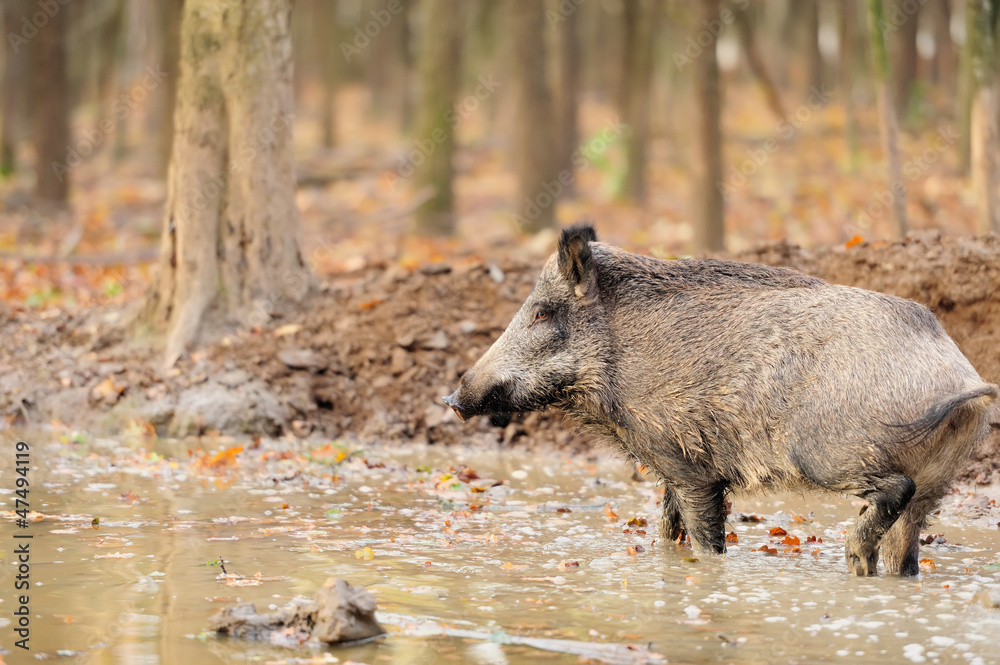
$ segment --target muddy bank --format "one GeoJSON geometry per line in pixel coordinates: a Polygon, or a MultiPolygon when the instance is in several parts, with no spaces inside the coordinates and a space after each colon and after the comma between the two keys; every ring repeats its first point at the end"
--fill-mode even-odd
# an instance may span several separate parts
{"type": "MultiPolygon", "coordinates": [[[[177,436],[218,432],[276,435],[286,433],[374,441],[416,440],[437,443],[480,441],[584,446],[588,443],[551,413],[527,415],[499,429],[484,418],[463,426],[439,400],[501,331],[533,286],[540,264],[507,262],[498,266],[483,263],[428,266],[412,272],[395,267],[345,274],[326,283],[304,306],[256,330],[195,352],[166,375],[157,368],[158,353],[126,343],[116,331],[125,315],[120,309],[93,309],[81,312],[13,312],[0,327],[0,411],[11,424],[42,424],[55,420],[75,427],[107,432],[128,426],[155,427],[158,432],[177,436]]],[[[785,244],[769,245],[736,258],[794,267],[827,280],[899,295],[930,306],[985,379],[1000,384],[1000,237],[946,238],[929,233],[900,243],[877,243],[812,251],[785,244]]],[[[987,484],[1000,468],[1000,428],[996,426],[992,438],[964,474],[967,479],[987,484]]]]}

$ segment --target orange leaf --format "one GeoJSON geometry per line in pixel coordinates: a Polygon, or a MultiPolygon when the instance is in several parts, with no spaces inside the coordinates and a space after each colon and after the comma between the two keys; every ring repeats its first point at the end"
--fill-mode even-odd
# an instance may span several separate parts
{"type": "Polygon", "coordinates": [[[641,527],[647,526],[648,522],[645,518],[638,517],[634,517],[627,522],[626,521],[626,526],[641,527]]]}
{"type": "Polygon", "coordinates": [[[363,302],[359,304],[360,309],[368,310],[372,309],[381,304],[385,301],[379,298],[375,298],[370,300],[363,302]]]}
{"type": "Polygon", "coordinates": [[[782,541],[782,545],[796,546],[800,545],[800,539],[795,536],[787,535],[782,541]]]}
{"type": "Polygon", "coordinates": [[[772,556],[777,554],[777,549],[768,547],[766,544],[761,546],[758,550],[763,552],[767,555],[772,555],[772,556]]]}
{"type": "Polygon", "coordinates": [[[864,242],[862,237],[859,235],[855,235],[847,241],[845,246],[849,249],[864,242]]]}
{"type": "Polygon", "coordinates": [[[728,543],[738,543],[738,537],[735,531],[732,531],[726,535],[725,541],[728,543]]]}
{"type": "Polygon", "coordinates": [[[937,568],[936,564],[934,563],[932,559],[928,558],[924,558],[919,560],[919,567],[926,568],[932,570],[937,568]]]}
{"type": "Polygon", "coordinates": [[[787,532],[783,528],[779,527],[774,527],[770,529],[769,534],[774,537],[782,537],[787,535],[787,532]]]}
{"type": "Polygon", "coordinates": [[[605,512],[606,516],[610,519],[618,519],[618,516],[613,510],[610,503],[607,503],[605,507],[605,512]]]}

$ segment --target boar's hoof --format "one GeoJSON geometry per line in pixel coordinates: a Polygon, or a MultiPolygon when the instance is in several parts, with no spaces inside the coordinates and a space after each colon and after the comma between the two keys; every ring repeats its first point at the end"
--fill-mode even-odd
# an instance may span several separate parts
{"type": "Polygon", "coordinates": [[[845,548],[845,557],[849,570],[855,575],[860,577],[873,576],[877,575],[877,567],[879,555],[879,550],[860,543],[853,543],[849,538],[845,548]]]}

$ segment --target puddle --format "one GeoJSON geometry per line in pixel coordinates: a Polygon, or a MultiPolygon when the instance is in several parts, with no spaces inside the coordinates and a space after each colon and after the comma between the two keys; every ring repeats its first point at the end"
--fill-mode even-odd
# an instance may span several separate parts
{"type": "MultiPolygon", "coordinates": [[[[10,514],[2,522],[0,588],[0,645],[12,649],[14,531],[31,533],[31,652],[69,663],[199,663],[289,662],[289,658],[387,663],[579,663],[582,656],[596,662],[886,662],[988,663],[1000,660],[1000,612],[976,604],[975,594],[1000,585],[1000,510],[985,496],[952,495],[930,529],[946,541],[920,547],[924,573],[916,579],[850,577],[843,560],[843,532],[859,511],[851,499],[832,495],[735,496],[728,530],[738,537],[726,556],[694,559],[690,549],[656,541],[657,498],[653,483],[632,481],[632,469],[615,459],[594,463],[555,453],[423,447],[353,449],[283,441],[193,461],[191,441],[61,441],[53,434],[23,435],[32,446],[31,507],[46,517],[18,530],[10,514]],[[375,592],[388,639],[354,648],[299,650],[206,636],[207,617],[228,602],[251,601],[262,611],[313,591],[332,575],[375,592]],[[764,517],[763,521],[740,521],[739,515],[764,517]]],[[[0,460],[0,489],[7,511],[14,505],[13,440],[5,433],[0,460]]],[[[7,663],[35,661],[20,651],[3,655],[7,663]]],[[[201,443],[213,454],[240,441],[201,443]]]]}

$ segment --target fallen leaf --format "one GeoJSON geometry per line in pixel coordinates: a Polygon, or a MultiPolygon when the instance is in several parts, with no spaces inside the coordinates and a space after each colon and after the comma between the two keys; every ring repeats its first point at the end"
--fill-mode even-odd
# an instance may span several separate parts
{"type": "Polygon", "coordinates": [[[774,527],[769,530],[769,534],[773,537],[783,537],[787,535],[787,531],[780,527],[774,527]]]}
{"type": "Polygon", "coordinates": [[[605,512],[606,516],[610,519],[618,519],[618,516],[613,510],[610,503],[607,503],[605,507],[605,512]]]}
{"type": "Polygon", "coordinates": [[[726,536],[725,541],[728,543],[738,543],[738,537],[735,531],[730,531],[726,536]]]}

